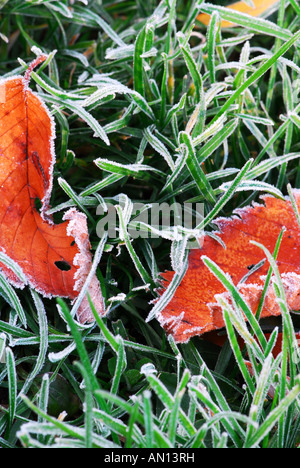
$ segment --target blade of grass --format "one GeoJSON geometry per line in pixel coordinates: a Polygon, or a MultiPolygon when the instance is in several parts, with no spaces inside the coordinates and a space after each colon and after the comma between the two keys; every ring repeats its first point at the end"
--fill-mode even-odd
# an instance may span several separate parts
{"type": "Polygon", "coordinates": [[[232,23],[237,24],[251,30],[255,31],[259,33],[268,35],[279,38],[286,41],[291,37],[291,33],[288,29],[284,29],[272,22],[259,17],[253,17],[249,15],[226,8],[218,5],[214,5],[207,3],[203,3],[201,6],[201,11],[204,13],[211,14],[216,11],[220,14],[221,18],[226,20],[232,23]]]}
{"type": "Polygon", "coordinates": [[[14,420],[17,406],[17,379],[15,359],[14,355],[11,349],[8,346],[6,349],[6,363],[8,379],[9,404],[8,423],[8,429],[10,430],[14,420]]]}
{"type": "Polygon", "coordinates": [[[300,383],[298,378],[295,385],[287,395],[280,403],[276,408],[271,411],[271,412],[264,421],[259,427],[248,441],[247,446],[246,444],[244,448],[257,447],[259,443],[272,429],[278,421],[279,419],[296,400],[300,393],[300,383]]]}
{"type": "Polygon", "coordinates": [[[211,211],[197,227],[196,229],[203,230],[206,225],[210,223],[221,210],[229,200],[234,194],[236,189],[245,177],[253,162],[251,158],[244,166],[234,180],[230,186],[227,191],[217,202],[214,207],[211,211]]]}
{"type": "Polygon", "coordinates": [[[289,50],[300,38],[300,32],[297,32],[296,34],[280,47],[276,53],[269,59],[255,72],[233,93],[213,119],[212,122],[216,121],[219,118],[223,115],[242,93],[254,83],[270,69],[277,60],[289,50]]]}

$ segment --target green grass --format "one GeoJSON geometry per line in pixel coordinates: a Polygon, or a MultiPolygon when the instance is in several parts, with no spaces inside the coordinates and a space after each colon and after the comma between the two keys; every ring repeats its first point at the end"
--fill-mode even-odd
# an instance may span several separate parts
{"type": "MultiPolygon", "coordinates": [[[[289,187],[300,187],[299,155],[300,110],[299,91],[300,68],[299,49],[300,6],[296,0],[279,2],[276,10],[268,19],[248,17],[222,10],[222,0],[215,5],[193,0],[130,1],[10,0],[0,3],[0,72],[2,77],[23,73],[39,49],[51,55],[48,62],[32,73],[31,87],[44,99],[55,118],[57,131],[54,183],[51,205],[55,221],[59,222],[68,207],[75,206],[87,215],[95,267],[110,315],[88,326],[77,323],[69,303],[61,299],[46,300],[27,288],[21,291],[13,288],[0,274],[0,446],[9,448],[24,447],[176,448],[229,447],[293,448],[299,444],[300,402],[299,356],[295,335],[296,320],[289,313],[274,257],[265,251],[275,277],[275,290],[282,313],[281,321],[266,340],[263,325],[253,316],[233,285],[214,262],[207,258],[205,262],[224,284],[233,298],[232,304],[222,302],[228,340],[222,349],[197,337],[182,346],[167,338],[154,315],[164,306],[163,299],[154,305],[160,272],[175,267],[176,273],[168,294],[172,297],[187,267],[186,243],[191,231],[179,241],[175,233],[163,229],[157,239],[131,239],[130,227],[134,226],[133,204],[203,202],[205,211],[200,228],[211,232],[216,216],[230,216],[234,209],[247,205],[267,191],[277,197],[288,195],[289,187]],[[110,202],[116,206],[119,233],[117,238],[97,237],[98,206],[105,207],[110,202]],[[217,26],[220,15],[239,24],[238,28],[220,31],[217,26]],[[213,14],[209,29],[196,22],[199,9],[213,14]],[[280,327],[283,334],[283,350],[275,360],[272,351],[280,327]],[[241,351],[237,343],[237,334],[245,340],[247,353],[241,351]],[[249,373],[248,361],[252,364],[253,373],[249,373]]],[[[2,252],[0,259],[21,274],[2,252]]]]}

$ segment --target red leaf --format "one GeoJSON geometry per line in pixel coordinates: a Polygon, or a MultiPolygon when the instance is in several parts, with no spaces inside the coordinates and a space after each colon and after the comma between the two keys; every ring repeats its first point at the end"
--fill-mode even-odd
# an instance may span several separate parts
{"type": "MultiPolygon", "coordinates": [[[[222,218],[215,221],[219,229],[218,235],[226,245],[226,249],[218,242],[211,237],[205,235],[202,249],[192,250],[189,257],[189,266],[186,274],[171,300],[157,318],[168,333],[173,335],[177,342],[186,342],[193,336],[225,327],[222,312],[216,301],[216,294],[225,294],[226,298],[230,298],[221,282],[213,275],[200,258],[206,256],[213,260],[223,271],[229,275],[254,314],[257,310],[269,265],[268,261],[254,273],[250,275],[245,283],[239,283],[254,265],[265,259],[264,252],[258,247],[249,242],[253,240],[264,245],[272,254],[282,228],[287,228],[282,239],[277,261],[278,268],[282,279],[288,304],[290,310],[300,310],[300,229],[290,199],[281,200],[270,196],[263,196],[264,204],[255,204],[236,211],[231,219],[222,218]]],[[[261,317],[277,316],[281,313],[275,297],[272,281],[267,293],[261,317]]],[[[165,272],[163,284],[165,289],[174,276],[174,272],[165,272]]],[[[300,191],[295,190],[294,194],[298,207],[300,207],[300,191]]]]}
{"type": "MultiPolygon", "coordinates": [[[[0,88],[0,249],[21,267],[28,280],[28,284],[47,297],[57,296],[66,297],[74,300],[78,295],[89,272],[92,263],[86,216],[72,208],[64,216],[64,223],[56,225],[47,213],[52,189],[53,169],[55,162],[54,142],[55,136],[55,125],[52,117],[42,100],[28,88],[30,74],[34,67],[46,59],[44,55],[31,64],[25,76],[16,76],[0,81],[0,88]],[[43,202],[40,213],[36,207],[36,200],[43,202]]],[[[91,296],[99,313],[104,314],[104,305],[98,281],[95,276],[90,285],[91,296]]],[[[78,311],[78,317],[81,322],[92,321],[94,317],[88,305],[88,301],[85,297],[78,311]]],[[[6,266],[1,263],[1,268],[10,282],[19,287],[24,287],[24,283],[6,266]]]]}

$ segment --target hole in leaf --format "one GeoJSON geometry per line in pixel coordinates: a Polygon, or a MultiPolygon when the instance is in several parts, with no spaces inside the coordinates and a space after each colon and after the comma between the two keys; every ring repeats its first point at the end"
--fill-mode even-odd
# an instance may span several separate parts
{"type": "Polygon", "coordinates": [[[64,271],[69,271],[71,270],[71,266],[68,262],[64,261],[57,261],[56,260],[55,265],[59,270],[64,271]]]}
{"type": "Polygon", "coordinates": [[[39,213],[42,207],[42,203],[39,197],[36,197],[34,201],[35,208],[39,213]]]}

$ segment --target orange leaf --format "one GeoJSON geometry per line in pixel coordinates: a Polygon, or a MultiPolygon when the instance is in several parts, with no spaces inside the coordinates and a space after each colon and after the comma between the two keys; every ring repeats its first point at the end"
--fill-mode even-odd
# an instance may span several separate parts
{"type": "MultiPolygon", "coordinates": [[[[202,255],[208,257],[216,263],[232,280],[251,309],[254,314],[259,304],[269,266],[267,260],[259,269],[252,273],[244,283],[239,283],[254,265],[265,259],[264,252],[258,247],[249,242],[253,240],[263,245],[272,253],[283,226],[287,229],[283,235],[277,260],[278,268],[282,278],[288,305],[290,310],[300,310],[300,229],[290,199],[281,200],[270,196],[263,196],[264,204],[257,203],[242,209],[236,210],[233,217],[229,219],[221,218],[214,222],[220,230],[216,233],[226,246],[226,250],[218,241],[205,234],[203,248],[190,251],[188,270],[186,274],[171,300],[157,318],[168,333],[173,335],[177,342],[186,342],[193,336],[201,334],[224,327],[222,311],[216,300],[216,295],[220,294],[229,300],[229,294],[223,285],[206,266],[201,259],[202,255]]],[[[271,281],[267,292],[261,317],[277,316],[281,313],[271,281]]],[[[163,277],[163,288],[167,287],[173,277],[174,272],[164,272],[163,277]]],[[[299,209],[300,207],[300,190],[293,191],[299,209]]]]}
{"type": "MultiPolygon", "coordinates": [[[[272,6],[279,2],[277,0],[253,0],[254,8],[248,5],[242,1],[231,4],[227,8],[256,17],[260,16],[264,13],[268,11],[272,6]]],[[[204,13],[197,16],[197,20],[204,24],[208,25],[210,21],[210,15],[204,13]]],[[[236,25],[228,21],[224,20],[221,23],[221,27],[224,28],[235,27],[236,25]]]]}
{"type": "MultiPolygon", "coordinates": [[[[34,67],[46,59],[46,56],[41,56],[30,65],[25,77],[17,76],[0,81],[0,249],[20,266],[28,280],[28,284],[47,297],[58,296],[65,297],[75,300],[79,293],[90,270],[92,262],[86,216],[72,207],[64,216],[64,223],[56,225],[47,213],[52,189],[53,169],[55,158],[54,146],[55,132],[54,120],[42,100],[28,88],[30,74],[34,67]],[[43,202],[40,213],[36,207],[36,200],[43,202]]],[[[103,301],[98,281],[95,276],[91,281],[89,291],[99,313],[104,314],[103,301]]],[[[89,307],[87,297],[85,297],[77,313],[80,322],[92,321],[94,317],[89,307]]],[[[5,265],[1,263],[1,268],[9,281],[18,287],[25,287],[24,283],[5,265]]]]}

